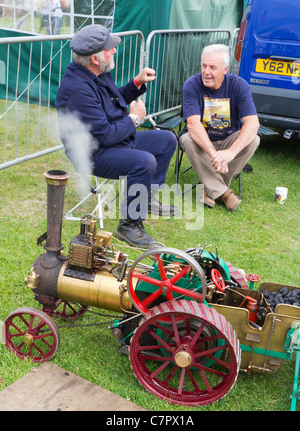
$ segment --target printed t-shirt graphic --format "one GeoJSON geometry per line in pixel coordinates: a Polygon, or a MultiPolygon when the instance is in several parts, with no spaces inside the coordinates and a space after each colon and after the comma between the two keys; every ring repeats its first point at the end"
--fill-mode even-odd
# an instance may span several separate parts
{"type": "Polygon", "coordinates": [[[210,135],[214,135],[215,137],[219,137],[221,132],[225,129],[231,127],[230,110],[230,98],[216,99],[212,99],[207,96],[204,96],[204,109],[202,121],[203,125],[207,130],[210,135]]]}

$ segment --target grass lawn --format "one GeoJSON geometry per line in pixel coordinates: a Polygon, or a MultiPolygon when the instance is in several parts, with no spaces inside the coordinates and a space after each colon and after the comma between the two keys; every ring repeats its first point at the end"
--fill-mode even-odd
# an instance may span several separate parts
{"type": "MultiPolygon", "coordinates": [[[[211,244],[209,250],[214,253],[217,246],[221,258],[237,267],[260,275],[263,281],[270,281],[287,285],[300,286],[299,265],[299,212],[300,184],[299,163],[300,141],[290,141],[279,138],[269,137],[262,139],[261,145],[251,161],[253,172],[242,174],[242,204],[234,213],[228,212],[221,204],[212,209],[204,208],[204,221],[194,230],[186,230],[187,219],[152,219],[145,222],[147,232],[165,245],[182,250],[199,245],[211,244]],[[289,188],[287,202],[283,206],[275,202],[275,186],[284,186],[289,188]]],[[[196,408],[188,408],[167,404],[149,393],[138,383],[131,370],[128,356],[119,353],[116,340],[105,325],[60,329],[61,343],[57,353],[51,361],[61,367],[136,403],[152,411],[289,411],[295,360],[286,361],[280,371],[274,374],[253,373],[249,375],[240,372],[236,383],[226,397],[212,405],[196,408]]],[[[61,151],[0,171],[0,321],[4,320],[8,314],[17,308],[25,306],[38,307],[31,292],[24,283],[24,279],[36,257],[45,250],[36,246],[36,239],[47,230],[46,215],[46,182],[42,174],[49,169],[60,169],[69,172],[71,176],[66,187],[65,210],[70,209],[79,199],[78,178],[66,156],[61,151]]],[[[19,359],[0,343],[0,391],[24,375],[37,365],[19,359]]],[[[69,241],[79,233],[79,222],[63,220],[62,239],[67,254],[69,241]]],[[[190,170],[180,178],[181,186],[196,182],[195,174],[190,170]]],[[[174,156],[168,173],[167,182],[170,186],[175,183],[174,156]]],[[[106,219],[105,230],[114,232],[118,223],[118,219],[106,219]]],[[[82,323],[110,321],[112,319],[83,317],[82,323]]],[[[140,255],[140,251],[128,250],[129,255],[133,260],[140,255]]],[[[239,184],[235,180],[231,185],[237,192],[239,184]]],[[[182,169],[189,165],[185,156],[182,169]]],[[[92,210],[89,205],[80,215],[92,210]]]]}

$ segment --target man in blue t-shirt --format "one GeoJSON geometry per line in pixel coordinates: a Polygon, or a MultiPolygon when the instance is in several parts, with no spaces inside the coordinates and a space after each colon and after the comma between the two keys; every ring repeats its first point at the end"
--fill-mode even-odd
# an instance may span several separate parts
{"type": "Polygon", "coordinates": [[[214,200],[218,199],[231,211],[235,210],[241,202],[240,198],[229,188],[232,178],[239,174],[247,162],[252,156],[259,145],[260,140],[257,134],[259,123],[256,110],[249,86],[246,81],[235,75],[228,73],[229,65],[229,59],[228,46],[218,44],[205,47],[202,54],[201,65],[201,73],[191,77],[183,84],[183,113],[188,132],[181,136],[180,142],[204,188],[203,203],[212,208],[216,205],[214,200]]]}

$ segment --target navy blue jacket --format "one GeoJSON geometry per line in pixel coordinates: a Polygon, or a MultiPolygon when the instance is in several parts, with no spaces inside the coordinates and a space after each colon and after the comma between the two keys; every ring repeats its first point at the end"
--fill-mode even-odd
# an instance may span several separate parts
{"type": "Polygon", "coordinates": [[[56,105],[59,116],[60,111],[65,112],[77,112],[84,123],[89,126],[90,131],[99,144],[99,148],[106,148],[112,146],[119,147],[130,146],[134,140],[136,129],[133,121],[129,116],[127,105],[136,99],[146,91],[146,87],[144,84],[139,90],[135,85],[131,79],[125,86],[118,88],[115,84],[110,73],[104,73],[97,76],[84,67],[72,61],[68,66],[59,88],[56,100],[56,105]]]}

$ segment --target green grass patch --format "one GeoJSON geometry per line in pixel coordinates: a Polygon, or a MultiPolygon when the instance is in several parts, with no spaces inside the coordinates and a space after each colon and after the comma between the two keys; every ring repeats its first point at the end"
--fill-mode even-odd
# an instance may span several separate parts
{"type": "MultiPolygon", "coordinates": [[[[186,230],[186,219],[168,219],[146,220],[145,225],[148,233],[167,246],[182,250],[202,244],[211,244],[210,251],[214,252],[217,246],[219,256],[231,264],[248,272],[259,274],[263,281],[270,281],[282,284],[300,286],[299,267],[299,142],[268,137],[263,139],[259,148],[251,161],[253,172],[242,174],[242,204],[234,213],[229,212],[219,204],[213,210],[204,208],[204,224],[195,230],[186,230]],[[289,188],[287,201],[283,206],[275,202],[275,186],[284,186],[289,188]]],[[[293,379],[294,360],[285,362],[280,371],[274,374],[240,374],[235,385],[225,398],[212,405],[196,408],[188,408],[167,404],[145,391],[133,375],[128,357],[119,353],[117,343],[108,328],[109,319],[93,316],[92,320],[103,325],[68,329],[60,328],[61,343],[57,353],[51,361],[61,367],[136,403],[152,411],[282,411],[289,410],[293,379]]],[[[31,292],[24,283],[24,279],[36,257],[45,250],[36,246],[36,239],[47,230],[46,214],[47,188],[43,173],[51,169],[62,169],[72,174],[66,187],[65,202],[65,211],[73,206],[80,198],[78,177],[64,153],[61,151],[0,171],[0,321],[4,320],[9,313],[20,307],[27,306],[39,308],[31,292]]],[[[36,365],[27,361],[22,361],[0,344],[0,390],[6,387],[30,371],[36,365]]],[[[67,254],[70,240],[79,233],[79,222],[63,220],[62,239],[67,254]]],[[[191,170],[180,177],[180,184],[197,182],[195,174],[191,170]]],[[[175,155],[167,175],[167,185],[175,184],[175,155]]],[[[105,220],[105,230],[114,232],[118,223],[117,218],[105,220]]],[[[141,252],[128,249],[129,256],[133,259],[139,256],[141,252]]],[[[88,213],[94,207],[89,203],[78,215],[88,213]]],[[[184,155],[182,170],[190,165],[184,155]]],[[[91,317],[84,316],[81,323],[90,323],[91,317]]],[[[232,187],[238,192],[238,182],[233,180],[232,187]]]]}

